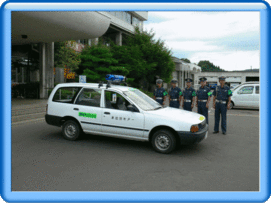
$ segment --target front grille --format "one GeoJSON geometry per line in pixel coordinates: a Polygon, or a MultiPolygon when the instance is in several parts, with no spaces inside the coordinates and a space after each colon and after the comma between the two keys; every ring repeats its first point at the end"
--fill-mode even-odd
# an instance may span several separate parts
{"type": "Polygon", "coordinates": [[[206,126],[206,118],[203,122],[198,125],[199,127],[199,129],[204,129],[206,126]]]}

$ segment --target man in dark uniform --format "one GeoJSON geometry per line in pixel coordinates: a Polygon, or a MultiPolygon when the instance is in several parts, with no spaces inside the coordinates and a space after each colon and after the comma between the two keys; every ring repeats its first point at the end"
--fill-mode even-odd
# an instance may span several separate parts
{"type": "Polygon", "coordinates": [[[196,93],[195,91],[191,86],[192,79],[188,78],[185,80],[186,82],[187,87],[183,90],[183,101],[182,106],[184,110],[192,111],[192,110],[194,106],[194,104],[196,93]]]}
{"type": "Polygon", "coordinates": [[[201,114],[206,117],[206,121],[208,125],[208,112],[210,99],[212,95],[212,91],[211,93],[210,88],[206,87],[206,80],[208,80],[204,77],[202,78],[200,78],[200,83],[201,85],[198,91],[197,92],[197,99],[196,106],[198,106],[198,113],[201,114]]]}
{"type": "Polygon", "coordinates": [[[181,103],[181,97],[182,93],[180,88],[178,87],[176,87],[177,79],[172,79],[171,82],[172,87],[171,88],[169,94],[170,107],[177,108],[179,108],[181,103]]]}
{"type": "Polygon", "coordinates": [[[165,89],[162,86],[162,84],[163,80],[161,79],[157,79],[156,82],[157,87],[154,92],[154,99],[159,103],[162,105],[165,105],[165,101],[167,93],[165,89]]]}
{"type": "Polygon", "coordinates": [[[230,109],[231,100],[232,92],[229,87],[225,85],[225,77],[221,76],[223,77],[219,77],[220,86],[217,86],[213,93],[214,97],[213,98],[213,107],[215,110],[215,119],[214,134],[218,133],[219,131],[220,114],[221,114],[222,120],[221,125],[222,133],[225,134],[226,134],[226,117],[227,109],[230,109]]]}

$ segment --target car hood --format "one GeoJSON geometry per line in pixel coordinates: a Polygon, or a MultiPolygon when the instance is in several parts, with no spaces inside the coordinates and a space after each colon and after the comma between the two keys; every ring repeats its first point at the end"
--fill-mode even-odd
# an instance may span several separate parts
{"type": "Polygon", "coordinates": [[[166,108],[157,109],[159,110],[146,111],[146,114],[150,114],[159,116],[161,118],[166,118],[175,121],[180,121],[192,124],[196,124],[200,123],[205,120],[205,117],[202,115],[194,112],[188,111],[182,109],[178,109],[169,107],[164,107],[166,108]]]}

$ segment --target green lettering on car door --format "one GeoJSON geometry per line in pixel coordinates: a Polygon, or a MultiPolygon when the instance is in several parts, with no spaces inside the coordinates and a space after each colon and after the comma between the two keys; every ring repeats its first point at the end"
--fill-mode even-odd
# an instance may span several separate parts
{"type": "Polygon", "coordinates": [[[78,115],[81,117],[91,118],[96,119],[97,118],[97,114],[91,113],[78,112],[80,113],[78,115]]]}

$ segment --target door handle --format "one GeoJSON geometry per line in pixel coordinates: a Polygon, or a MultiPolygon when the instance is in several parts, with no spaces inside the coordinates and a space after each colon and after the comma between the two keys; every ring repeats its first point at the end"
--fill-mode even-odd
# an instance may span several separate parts
{"type": "Polygon", "coordinates": [[[73,110],[78,110],[76,111],[80,110],[78,108],[74,108],[73,110]]]}
{"type": "Polygon", "coordinates": [[[104,112],[104,114],[108,114],[109,116],[110,112],[104,112]]]}

